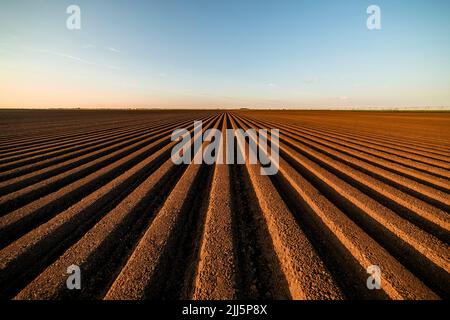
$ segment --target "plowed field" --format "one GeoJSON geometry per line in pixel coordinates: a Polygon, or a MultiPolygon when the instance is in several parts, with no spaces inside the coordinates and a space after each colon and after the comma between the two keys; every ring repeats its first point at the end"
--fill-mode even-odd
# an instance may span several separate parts
{"type": "Polygon", "coordinates": [[[441,299],[450,298],[450,113],[293,111],[40,111],[2,110],[0,116],[0,298],[7,299],[441,299]],[[280,166],[277,175],[260,175],[261,164],[173,164],[170,153],[177,142],[170,139],[173,130],[184,128],[193,132],[195,120],[203,120],[203,129],[279,129],[280,166]],[[81,268],[81,290],[68,290],[66,283],[71,264],[81,268]],[[367,267],[377,265],[381,271],[381,289],[368,290],[367,267]]]}

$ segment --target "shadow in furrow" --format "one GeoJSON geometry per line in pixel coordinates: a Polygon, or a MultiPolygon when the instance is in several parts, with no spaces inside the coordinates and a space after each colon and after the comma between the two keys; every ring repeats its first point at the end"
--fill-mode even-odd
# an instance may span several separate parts
{"type": "Polygon", "coordinates": [[[192,184],[192,186],[182,207],[179,220],[168,241],[155,272],[155,276],[149,284],[145,293],[145,299],[171,300],[182,299],[190,299],[192,295],[197,267],[199,259],[201,238],[203,232],[209,197],[205,192],[210,191],[215,166],[202,164],[192,184]]]}
{"type": "Polygon", "coordinates": [[[83,285],[82,296],[75,290],[62,290],[63,294],[58,298],[65,299],[85,299],[89,300],[98,299],[102,299],[126,263],[155,216],[185,170],[186,166],[173,166],[169,171],[146,195],[132,210],[115,230],[108,235],[107,239],[91,254],[86,262],[82,267],[82,272],[84,280],[83,285]]]}
{"type": "Polygon", "coordinates": [[[75,243],[104,216],[115,207],[140,184],[152,174],[170,156],[169,152],[163,155],[135,174],[130,177],[119,187],[112,190],[75,216],[75,217],[54,231],[51,236],[47,237],[11,263],[4,269],[0,271],[0,298],[11,298],[16,294],[27,284],[31,281],[75,243]]]}
{"type": "MultiPolygon", "coordinates": [[[[395,234],[391,232],[378,222],[369,216],[361,209],[340,194],[330,186],[321,180],[281,151],[281,155],[285,158],[287,162],[301,174],[316,188],[324,195],[338,208],[357,224],[371,237],[380,244],[401,263],[419,278],[431,289],[439,295],[445,297],[449,297],[449,289],[447,285],[450,278],[448,273],[436,265],[405,242],[395,234]]],[[[323,167],[328,170],[328,166],[323,167]]]]}
{"type": "Polygon", "coordinates": [[[280,175],[270,177],[274,185],[279,192],[290,211],[294,213],[294,217],[301,228],[304,232],[338,285],[342,289],[347,299],[388,299],[388,296],[378,290],[372,291],[368,290],[366,286],[366,282],[368,275],[363,267],[361,267],[348,250],[341,244],[339,240],[328,227],[324,225],[308,205],[304,201],[299,202],[293,191],[289,186],[288,182],[280,175]]]}

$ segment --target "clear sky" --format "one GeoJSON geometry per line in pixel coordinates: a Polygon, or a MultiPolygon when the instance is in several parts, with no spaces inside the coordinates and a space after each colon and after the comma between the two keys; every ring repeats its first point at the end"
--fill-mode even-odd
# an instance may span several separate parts
{"type": "Polygon", "coordinates": [[[254,107],[262,108],[301,107],[401,107],[450,106],[450,0],[369,0],[161,0],[157,1],[117,0],[0,0],[0,107],[177,107],[181,108],[254,107]],[[81,30],[71,31],[66,28],[66,7],[76,3],[81,9],[81,30]],[[371,31],[366,28],[367,6],[375,4],[381,8],[382,30],[371,31]]]}

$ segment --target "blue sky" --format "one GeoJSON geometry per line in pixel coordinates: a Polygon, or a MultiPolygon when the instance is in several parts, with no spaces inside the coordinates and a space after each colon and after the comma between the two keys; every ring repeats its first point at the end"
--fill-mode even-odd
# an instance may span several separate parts
{"type": "Polygon", "coordinates": [[[188,108],[245,107],[269,108],[294,107],[304,108],[450,106],[450,1],[400,0],[381,1],[345,0],[277,0],[186,0],[182,1],[62,0],[1,0],[0,6],[0,107],[184,107],[188,108]],[[76,3],[81,9],[82,30],[71,31],[66,28],[66,7],[76,3]],[[381,8],[382,30],[371,31],[366,28],[367,6],[375,4],[381,8]]]}

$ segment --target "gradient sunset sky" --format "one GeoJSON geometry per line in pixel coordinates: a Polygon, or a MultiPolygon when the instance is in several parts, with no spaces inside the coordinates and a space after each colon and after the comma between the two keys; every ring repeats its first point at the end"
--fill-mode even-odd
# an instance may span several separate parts
{"type": "Polygon", "coordinates": [[[373,1],[351,0],[183,0],[138,1],[112,0],[0,0],[0,108],[85,107],[149,107],[202,108],[238,107],[275,108],[404,107],[450,106],[450,1],[403,0],[373,1]],[[82,29],[77,32],[66,29],[66,8],[72,4],[80,5],[82,29]],[[372,32],[366,28],[367,8],[371,3],[381,7],[382,30],[372,32]]]}

